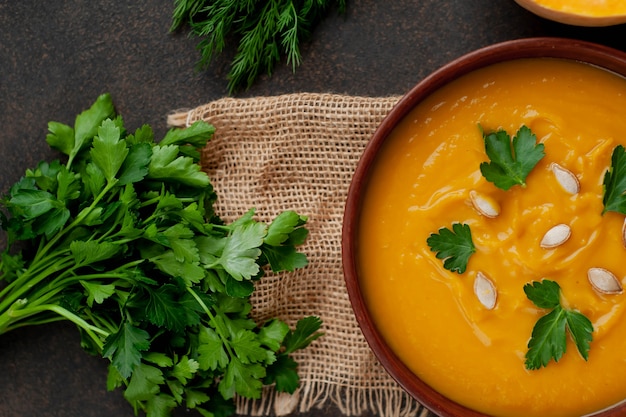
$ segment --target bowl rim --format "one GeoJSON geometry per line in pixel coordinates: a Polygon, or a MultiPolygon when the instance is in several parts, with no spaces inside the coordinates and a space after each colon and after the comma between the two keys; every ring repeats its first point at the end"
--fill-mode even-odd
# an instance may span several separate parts
{"type": "MultiPolygon", "coordinates": [[[[486,414],[470,409],[447,398],[429,386],[404,365],[387,344],[382,336],[378,331],[368,310],[358,282],[356,254],[356,240],[361,203],[367,181],[379,150],[397,123],[402,119],[419,103],[431,94],[453,80],[472,71],[494,64],[510,60],[530,58],[557,58],[587,63],[626,77],[626,53],[610,47],[592,42],[560,37],[533,37],[505,41],[480,48],[461,56],[436,70],[416,84],[410,91],[403,95],[382,121],[366,145],[357,165],[350,184],[344,210],[341,247],[344,278],[349,299],[358,324],[370,348],[387,373],[412,397],[424,406],[441,417],[488,417],[486,414]]],[[[626,412],[626,403],[622,403],[589,415],[595,417],[618,417],[626,412]]]]}

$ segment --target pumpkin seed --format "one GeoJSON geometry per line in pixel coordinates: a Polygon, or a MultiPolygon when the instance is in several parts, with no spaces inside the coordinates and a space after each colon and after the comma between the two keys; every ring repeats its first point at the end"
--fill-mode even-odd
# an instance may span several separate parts
{"type": "Polygon", "coordinates": [[[580,184],[578,178],[570,171],[556,163],[550,164],[550,168],[554,175],[557,181],[565,191],[573,195],[578,193],[580,190],[580,184]]]}
{"type": "Polygon", "coordinates": [[[492,198],[473,190],[469,194],[472,203],[475,209],[482,215],[489,218],[494,218],[498,216],[500,212],[500,207],[498,203],[492,198]]]}
{"type": "Polygon", "coordinates": [[[571,229],[568,225],[564,224],[558,224],[547,231],[540,242],[540,246],[543,248],[553,248],[559,246],[563,244],[568,240],[571,235],[571,229]]]}
{"type": "Polygon", "coordinates": [[[623,289],[621,284],[614,274],[607,270],[603,268],[590,268],[588,271],[588,278],[593,288],[602,293],[607,294],[617,294],[622,293],[623,289]]]}
{"type": "Polygon", "coordinates": [[[490,279],[483,273],[479,271],[476,276],[474,282],[474,292],[481,304],[485,307],[490,310],[494,308],[496,304],[497,298],[497,294],[496,289],[494,285],[490,279]]]}

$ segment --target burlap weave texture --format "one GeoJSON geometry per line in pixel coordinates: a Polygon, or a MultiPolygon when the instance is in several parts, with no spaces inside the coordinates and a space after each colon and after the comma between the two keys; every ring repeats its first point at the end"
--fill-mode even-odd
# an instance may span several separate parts
{"type": "Polygon", "coordinates": [[[291,323],[307,315],[316,315],[322,318],[324,336],[296,355],[301,379],[301,389],[292,397],[276,395],[269,388],[260,402],[239,401],[238,411],[244,415],[283,414],[293,411],[303,412],[332,403],[346,415],[354,416],[368,411],[381,416],[398,416],[427,415],[427,411],[407,395],[384,370],[371,352],[358,326],[350,304],[344,282],[341,258],[341,234],[344,205],[353,172],[368,141],[383,119],[396,103],[400,97],[372,98],[310,93],[243,99],[223,98],[191,110],[170,115],[167,123],[171,126],[189,125],[198,120],[205,120],[216,127],[215,136],[203,151],[202,165],[209,175],[218,195],[216,210],[224,220],[232,221],[254,206],[260,220],[269,221],[283,210],[294,210],[308,217],[309,238],[301,249],[309,257],[309,266],[294,272],[265,277],[257,286],[253,299],[254,317],[260,321],[276,316],[291,323]]]}

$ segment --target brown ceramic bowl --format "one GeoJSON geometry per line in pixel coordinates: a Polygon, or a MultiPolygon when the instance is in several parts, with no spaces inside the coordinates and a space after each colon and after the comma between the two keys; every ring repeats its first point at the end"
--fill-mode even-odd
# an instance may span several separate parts
{"type": "MultiPolygon", "coordinates": [[[[397,124],[418,104],[432,93],[453,80],[470,72],[495,63],[524,58],[558,58],[585,62],[609,70],[626,77],[626,53],[596,44],[575,40],[556,38],[533,38],[504,42],[487,47],[468,54],[444,66],[424,79],[400,99],[376,131],[367,146],[356,169],[349,191],[345,209],[342,240],[342,255],[345,280],[350,300],[357,320],[364,335],[372,350],[386,371],[415,399],[441,417],[486,417],[485,414],[469,409],[446,398],[421,380],[404,365],[390,348],[375,326],[360,288],[355,246],[357,241],[361,203],[371,170],[381,146],[397,124]]],[[[626,404],[622,403],[609,409],[596,413],[593,417],[616,417],[626,415],[626,404]]]]}

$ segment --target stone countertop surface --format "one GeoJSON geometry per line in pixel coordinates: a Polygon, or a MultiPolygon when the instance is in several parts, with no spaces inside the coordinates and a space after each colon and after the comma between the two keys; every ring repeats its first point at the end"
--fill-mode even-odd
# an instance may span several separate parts
{"type": "MultiPolygon", "coordinates": [[[[195,107],[227,95],[227,74],[234,49],[233,44],[204,71],[197,71],[194,67],[200,56],[196,48],[197,39],[189,37],[186,30],[173,34],[169,32],[174,0],[133,0],[22,0],[0,2],[0,189],[3,194],[26,170],[41,160],[57,156],[46,145],[47,122],[51,120],[72,124],[76,115],[91,104],[100,93],[109,92],[130,131],[145,123],[151,124],[158,139],[166,132],[166,115],[175,109],[195,107]]],[[[282,61],[271,77],[263,76],[248,90],[234,96],[245,97],[304,92],[321,92],[369,96],[399,95],[406,92],[428,74],[453,59],[481,47],[505,40],[538,36],[560,36],[591,41],[626,50],[626,27],[590,28],[573,27],[547,21],[531,14],[510,0],[349,0],[345,15],[333,13],[317,27],[311,40],[302,47],[302,63],[295,72],[282,61]]],[[[18,330],[0,337],[0,417],[111,417],[132,416],[134,412],[119,392],[106,392],[106,362],[82,352],[76,329],[66,323],[18,330]]],[[[328,407],[310,412],[308,416],[340,415],[337,409],[328,407]]],[[[197,414],[178,412],[180,416],[197,414]]]]}

